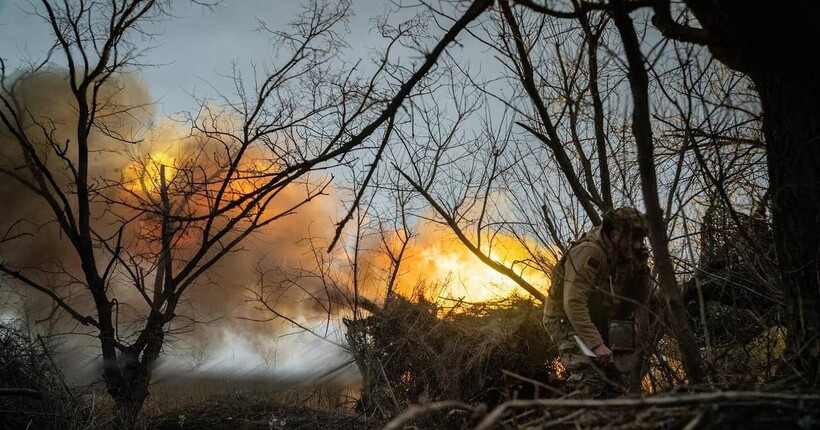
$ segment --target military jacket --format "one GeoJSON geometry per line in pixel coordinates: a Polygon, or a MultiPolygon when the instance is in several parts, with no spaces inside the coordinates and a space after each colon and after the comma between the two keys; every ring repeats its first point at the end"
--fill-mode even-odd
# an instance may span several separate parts
{"type": "Polygon", "coordinates": [[[592,348],[607,343],[608,327],[610,319],[632,319],[638,303],[646,303],[650,293],[649,271],[645,263],[637,264],[619,260],[611,242],[603,237],[600,226],[589,231],[585,236],[569,249],[563,261],[553,275],[553,283],[562,282],[563,288],[557,292],[553,289],[547,299],[544,310],[545,318],[564,319],[568,320],[575,332],[592,348]]]}

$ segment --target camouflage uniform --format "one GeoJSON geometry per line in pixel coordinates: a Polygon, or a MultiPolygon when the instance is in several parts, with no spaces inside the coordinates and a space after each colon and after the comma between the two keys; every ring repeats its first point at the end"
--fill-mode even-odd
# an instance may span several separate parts
{"type": "MultiPolygon", "coordinates": [[[[646,303],[650,294],[649,271],[645,262],[634,259],[627,260],[617,252],[609,238],[604,237],[601,227],[596,227],[571,246],[554,271],[552,286],[544,308],[544,326],[558,347],[561,361],[569,376],[568,382],[586,398],[602,398],[622,393],[624,376],[613,366],[602,366],[594,359],[583,354],[573,338],[577,334],[592,350],[603,343],[614,349],[609,340],[609,325],[612,320],[634,320],[636,303],[646,303]]],[[[630,231],[640,230],[639,234],[646,234],[641,214],[632,208],[621,208],[605,215],[615,219],[615,228],[630,231]]]]}

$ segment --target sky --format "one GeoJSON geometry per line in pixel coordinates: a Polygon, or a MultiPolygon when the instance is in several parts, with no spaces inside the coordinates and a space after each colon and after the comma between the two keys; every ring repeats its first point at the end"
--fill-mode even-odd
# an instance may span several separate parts
{"type": "MultiPolygon", "coordinates": [[[[251,64],[262,64],[270,60],[274,50],[267,35],[256,30],[261,19],[271,27],[282,28],[300,11],[300,2],[277,0],[225,0],[216,8],[208,9],[179,0],[175,0],[174,17],[148,30],[156,34],[150,44],[155,47],[145,53],[143,63],[156,65],[139,70],[137,78],[157,105],[158,121],[165,115],[197,109],[191,93],[201,96],[213,95],[212,85],[219,91],[231,93],[231,81],[223,76],[229,72],[234,61],[242,70],[249,71],[251,64]]],[[[21,59],[35,61],[46,53],[53,40],[48,25],[30,12],[40,1],[22,0],[0,0],[0,55],[5,61],[10,72],[21,65],[21,59]]],[[[297,335],[284,337],[274,335],[266,339],[267,347],[278,351],[278,361],[274,370],[295,374],[324,367],[333,368],[348,360],[336,347],[309,337],[297,335]]],[[[373,28],[373,17],[383,13],[389,2],[378,0],[354,0],[353,11],[344,39],[349,43],[350,62],[354,58],[368,58],[383,40],[373,28]]],[[[202,369],[218,371],[235,368],[235,363],[246,363],[244,371],[262,369],[258,336],[243,337],[226,331],[218,336],[235,341],[216,345],[209,354],[210,360],[202,369]]],[[[449,259],[439,257],[441,252],[437,237],[429,239],[431,256],[426,264],[433,270],[445,271],[468,264],[472,256],[461,253],[450,255],[449,259]]],[[[164,372],[174,372],[187,365],[185,358],[178,360],[171,354],[164,364],[164,372]]],[[[89,364],[93,373],[95,351],[92,346],[85,365],[89,364]]],[[[487,279],[487,270],[474,272],[487,279]]],[[[333,327],[337,337],[342,327],[333,327]]],[[[477,284],[474,279],[461,282],[477,284]]],[[[59,54],[54,58],[60,62],[59,54]]]]}
{"type": "MultiPolygon", "coordinates": [[[[158,121],[167,114],[195,110],[197,106],[190,93],[203,97],[211,96],[215,90],[231,94],[231,80],[225,77],[234,62],[242,71],[249,71],[252,64],[266,64],[275,50],[267,35],[256,30],[261,19],[274,28],[282,28],[300,11],[300,1],[290,0],[224,0],[215,9],[207,9],[183,0],[174,0],[174,17],[149,29],[156,36],[149,43],[155,47],[145,54],[144,63],[156,65],[140,70],[137,78],[157,105],[158,121]]],[[[49,28],[41,19],[29,13],[40,0],[0,0],[0,54],[11,70],[20,65],[20,58],[40,59],[52,43],[49,28]]],[[[274,334],[264,333],[264,347],[273,347],[281,359],[276,367],[294,373],[319,367],[316,361],[306,361],[301,358],[308,356],[333,367],[346,360],[338,350],[323,343],[296,336],[278,337],[274,334]],[[284,352],[286,344],[303,346],[290,348],[290,355],[284,352]]],[[[385,11],[388,0],[353,0],[353,14],[343,39],[350,45],[345,60],[353,62],[355,58],[368,58],[383,42],[374,28],[373,18],[385,11]]],[[[441,235],[429,233],[416,253],[428,259],[418,266],[420,272],[448,274],[447,267],[485,280],[500,276],[477,263],[472,265],[469,255],[441,248],[441,235]]],[[[251,368],[259,368],[260,336],[237,337],[232,324],[222,325],[220,338],[234,340],[214,347],[209,367],[215,369],[232,368],[236,362],[249,363],[251,368]]],[[[469,59],[471,64],[479,63],[485,72],[493,66],[493,59],[479,43],[467,38],[459,38],[460,45],[450,47],[448,51],[469,59]]],[[[339,219],[339,207],[335,207],[315,215],[322,218],[324,228],[332,228],[334,222],[339,219]]],[[[270,237],[265,243],[282,247],[279,237],[270,237]]],[[[471,279],[459,279],[463,284],[476,285],[479,281],[471,279]]],[[[167,366],[172,373],[178,363],[168,362],[167,366]]],[[[336,336],[343,330],[338,323],[333,329],[336,336]]],[[[280,252],[287,256],[294,254],[287,249],[280,252]]],[[[216,302],[225,298],[214,295],[216,302]]],[[[502,115],[486,115],[491,119],[502,115]]]]}
{"type": "MultiPolygon", "coordinates": [[[[291,0],[226,0],[212,10],[180,0],[175,0],[174,17],[157,26],[154,48],[146,53],[145,63],[156,64],[141,71],[142,78],[154,99],[160,105],[159,113],[174,113],[195,108],[189,92],[200,95],[208,91],[211,84],[219,88],[227,88],[228,81],[218,75],[228,73],[233,60],[242,68],[254,63],[264,62],[272,52],[268,37],[257,30],[260,19],[272,27],[281,27],[289,22],[300,10],[302,2],[291,0]]],[[[12,66],[20,58],[41,58],[52,40],[47,25],[38,17],[31,15],[32,5],[40,2],[29,0],[0,0],[0,55],[12,66]]],[[[371,30],[373,17],[384,12],[387,2],[376,0],[354,1],[354,14],[348,26],[350,33],[345,38],[355,51],[365,57],[378,39],[371,30]]]]}
{"type": "MultiPolygon", "coordinates": [[[[146,52],[143,62],[157,65],[139,70],[138,78],[157,104],[158,122],[164,115],[196,109],[191,93],[201,96],[212,95],[211,85],[222,91],[230,92],[230,80],[219,76],[229,73],[233,61],[246,71],[252,63],[260,64],[268,60],[273,51],[268,36],[256,30],[263,19],[270,27],[282,28],[300,11],[300,2],[288,0],[227,0],[213,10],[175,0],[174,17],[149,30],[156,33],[152,49],[146,52]]],[[[347,359],[337,347],[304,335],[271,336],[263,341],[269,345],[260,348],[258,335],[238,336],[234,333],[221,333],[219,337],[235,341],[216,344],[208,354],[209,361],[201,369],[221,372],[276,371],[287,374],[323,373],[322,367],[337,367],[347,359]],[[277,363],[271,368],[259,354],[260,349],[277,350],[277,363]]],[[[44,56],[52,40],[48,25],[29,11],[40,1],[18,0],[0,0],[0,54],[11,72],[26,58],[35,60],[44,56]]],[[[383,12],[384,1],[359,1],[354,4],[354,14],[348,27],[350,34],[344,37],[361,56],[366,56],[379,37],[372,37],[370,20],[375,14],[383,12]]],[[[190,364],[188,358],[169,354],[158,374],[174,372],[190,364]]],[[[84,360],[69,364],[88,368],[91,374],[95,373],[95,352],[92,347],[84,360]]]]}

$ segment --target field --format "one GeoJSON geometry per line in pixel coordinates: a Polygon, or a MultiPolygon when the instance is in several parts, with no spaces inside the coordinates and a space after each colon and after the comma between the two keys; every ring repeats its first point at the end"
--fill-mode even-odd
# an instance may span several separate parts
{"type": "Polygon", "coordinates": [[[188,377],[159,381],[152,387],[152,395],[146,403],[143,415],[143,428],[160,430],[205,428],[212,429],[350,429],[367,428],[367,424],[354,413],[358,386],[347,383],[333,382],[316,383],[242,378],[188,377]]]}

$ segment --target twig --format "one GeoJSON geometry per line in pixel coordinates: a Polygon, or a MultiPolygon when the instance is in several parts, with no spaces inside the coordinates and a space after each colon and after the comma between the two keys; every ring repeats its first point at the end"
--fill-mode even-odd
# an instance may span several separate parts
{"type": "Polygon", "coordinates": [[[385,382],[387,389],[396,411],[400,410],[400,405],[396,397],[392,387],[390,381],[385,372],[383,364],[381,360],[377,358],[376,360],[379,366],[380,373],[385,382]]]}
{"type": "Polygon", "coordinates": [[[417,418],[426,414],[444,409],[461,409],[474,412],[477,408],[464,402],[454,401],[443,401],[422,405],[415,405],[410,407],[388,423],[382,430],[398,430],[403,428],[405,424],[417,418]]]}
{"type": "Polygon", "coordinates": [[[546,428],[559,424],[573,420],[580,415],[584,414],[586,411],[583,409],[579,409],[564,416],[548,421],[543,424],[543,427],[546,428]]]}
{"type": "Polygon", "coordinates": [[[507,370],[502,370],[502,374],[518,380],[532,384],[537,390],[540,388],[544,388],[558,395],[562,396],[566,396],[566,393],[561,390],[555,388],[541,382],[518,374],[507,370]]]}
{"type": "Polygon", "coordinates": [[[637,398],[621,398],[601,400],[577,399],[548,399],[526,400],[514,400],[505,402],[497,408],[515,409],[537,407],[575,407],[598,408],[658,406],[679,406],[724,401],[738,401],[742,402],[761,401],[772,402],[770,401],[820,402],[820,394],[771,393],[752,391],[719,391],[721,392],[702,393],[678,395],[657,396],[637,398]]]}
{"type": "Polygon", "coordinates": [[[682,429],[685,430],[693,430],[697,428],[697,427],[700,423],[705,413],[705,411],[700,411],[694,418],[687,423],[687,425],[682,429]]]}
{"type": "Polygon", "coordinates": [[[57,366],[53,358],[42,337],[43,336],[38,335],[37,338],[42,347],[45,354],[52,366],[56,371],[57,377],[63,388],[70,398],[75,401],[77,400],[74,394],[67,384],[64,378],[62,373],[57,366]]]}
{"type": "MultiPolygon", "coordinates": [[[[769,404],[774,401],[789,401],[802,403],[794,406],[799,409],[805,408],[804,402],[814,402],[820,405],[820,395],[813,394],[770,393],[750,391],[726,391],[721,392],[645,397],[641,398],[620,398],[603,400],[565,399],[514,400],[503,403],[490,412],[475,428],[475,430],[487,430],[495,427],[499,420],[509,411],[513,409],[546,408],[590,408],[595,409],[618,408],[658,407],[683,406],[697,404],[708,404],[721,401],[752,402],[758,401],[769,404]]],[[[702,418],[697,417],[688,423],[696,427],[702,418]]],[[[789,405],[781,404],[781,406],[787,407],[789,405]]]]}

